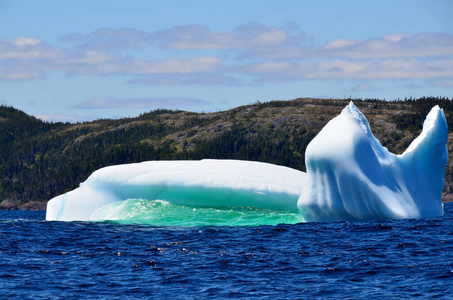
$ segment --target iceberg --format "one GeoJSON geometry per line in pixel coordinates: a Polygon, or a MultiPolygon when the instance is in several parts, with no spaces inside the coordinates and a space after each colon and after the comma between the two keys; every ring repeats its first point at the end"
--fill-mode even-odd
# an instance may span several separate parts
{"type": "Polygon", "coordinates": [[[392,154],[372,135],[367,119],[352,102],[338,116],[331,120],[309,144],[305,154],[307,172],[266,163],[232,160],[164,161],[153,161],[106,167],[96,171],[76,189],[52,199],[47,203],[46,220],[70,221],[102,220],[107,210],[111,214],[125,215],[119,210],[129,205],[116,205],[122,201],[141,199],[196,207],[215,208],[248,207],[283,211],[300,212],[302,222],[363,221],[374,219],[397,219],[441,216],[444,212],[441,198],[448,155],[446,146],[448,130],[443,110],[436,105],[428,115],[424,123],[422,132],[401,155],[392,154]]]}
{"type": "Polygon", "coordinates": [[[101,214],[95,213],[100,209],[117,202],[132,199],[163,200],[171,203],[199,207],[253,207],[274,210],[297,211],[297,201],[305,186],[306,174],[298,170],[266,163],[234,160],[201,160],[199,161],[154,161],[106,167],[95,171],[87,180],[74,190],[51,199],[47,205],[46,220],[59,220],[64,221],[83,220],[95,220],[102,219],[101,214]]]}
{"type": "Polygon", "coordinates": [[[367,120],[352,102],[338,116],[331,120],[309,144],[305,153],[308,181],[298,201],[298,207],[304,221],[364,221],[374,219],[399,219],[441,216],[444,212],[441,198],[444,182],[444,175],[448,158],[446,142],[447,142],[448,128],[443,110],[436,106],[429,113],[424,123],[422,132],[409,146],[402,155],[391,154],[372,134],[367,120]]]}

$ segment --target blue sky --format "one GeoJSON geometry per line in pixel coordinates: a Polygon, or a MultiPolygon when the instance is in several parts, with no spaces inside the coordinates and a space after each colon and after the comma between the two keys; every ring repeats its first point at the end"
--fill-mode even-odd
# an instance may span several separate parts
{"type": "Polygon", "coordinates": [[[50,1],[0,0],[0,103],[14,106],[40,118],[51,121],[84,121],[96,119],[135,116],[156,108],[165,108],[208,112],[228,109],[257,101],[287,100],[299,97],[341,98],[348,97],[390,99],[427,96],[453,97],[453,1],[265,1],[133,1],[90,1],[80,0],[50,1]]]}

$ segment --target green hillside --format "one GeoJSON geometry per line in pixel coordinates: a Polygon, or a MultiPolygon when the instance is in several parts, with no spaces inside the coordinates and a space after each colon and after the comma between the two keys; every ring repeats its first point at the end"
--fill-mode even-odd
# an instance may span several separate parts
{"type": "MultiPolygon", "coordinates": [[[[145,113],[136,118],[110,119],[76,124],[43,122],[12,107],[0,106],[0,145],[2,150],[0,156],[0,208],[16,207],[32,201],[45,202],[55,196],[75,188],[95,170],[105,166],[151,160],[172,160],[181,159],[224,158],[262,161],[305,170],[304,158],[305,148],[327,122],[340,113],[350,100],[318,99],[301,98],[289,101],[274,101],[243,106],[227,111],[208,113],[198,113],[168,110],[157,110],[145,113]]],[[[412,140],[420,133],[423,121],[432,106],[439,104],[445,111],[451,132],[453,125],[453,103],[447,98],[423,98],[389,102],[380,100],[352,100],[368,119],[374,134],[391,152],[402,153],[412,140]]],[[[453,167],[451,159],[447,168],[445,193],[453,192],[453,167]]],[[[449,141],[448,148],[453,147],[449,141]]]]}

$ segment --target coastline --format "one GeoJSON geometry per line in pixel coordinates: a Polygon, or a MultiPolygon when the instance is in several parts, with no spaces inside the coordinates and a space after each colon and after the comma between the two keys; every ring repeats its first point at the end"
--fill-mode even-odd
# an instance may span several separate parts
{"type": "Polygon", "coordinates": [[[442,202],[445,203],[453,202],[453,193],[442,193],[442,202]]]}
{"type": "Polygon", "coordinates": [[[5,203],[0,203],[0,210],[46,210],[47,202],[33,201],[22,204],[21,205],[17,204],[5,203]]]}

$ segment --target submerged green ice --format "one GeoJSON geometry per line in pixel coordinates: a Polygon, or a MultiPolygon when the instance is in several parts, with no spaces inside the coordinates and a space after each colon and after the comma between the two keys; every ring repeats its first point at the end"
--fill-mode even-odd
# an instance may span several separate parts
{"type": "Polygon", "coordinates": [[[302,221],[301,214],[297,211],[287,211],[252,208],[212,208],[196,207],[176,204],[161,200],[131,199],[114,203],[101,208],[93,214],[91,220],[102,221],[123,224],[136,224],[160,226],[184,226],[188,227],[195,226],[249,226],[287,224],[294,224],[302,221]]]}

